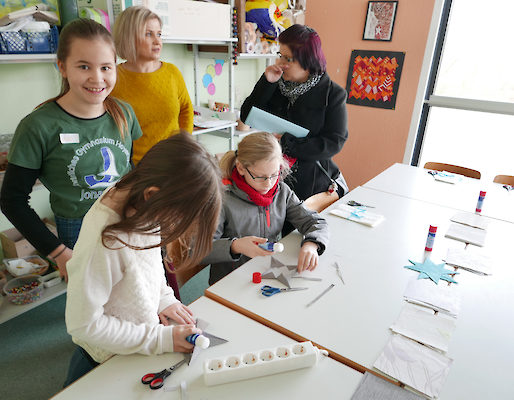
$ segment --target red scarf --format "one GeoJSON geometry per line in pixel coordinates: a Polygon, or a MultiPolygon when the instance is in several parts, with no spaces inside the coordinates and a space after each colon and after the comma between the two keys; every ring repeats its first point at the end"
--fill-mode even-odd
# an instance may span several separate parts
{"type": "Polygon", "coordinates": [[[248,196],[249,200],[256,204],[257,206],[261,206],[268,207],[272,202],[277,190],[279,180],[278,178],[274,186],[265,194],[261,194],[249,185],[242,176],[238,173],[237,168],[234,168],[232,172],[231,178],[233,183],[240,189],[244,191],[248,196]]]}

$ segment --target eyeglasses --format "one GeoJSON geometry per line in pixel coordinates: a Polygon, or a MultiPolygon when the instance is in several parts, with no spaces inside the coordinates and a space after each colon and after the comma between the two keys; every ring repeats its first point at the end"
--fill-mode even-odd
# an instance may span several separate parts
{"type": "Polygon", "coordinates": [[[279,53],[281,52],[277,53],[278,57],[283,61],[287,62],[288,63],[292,63],[296,60],[294,58],[285,56],[281,53],[279,53]]]}
{"type": "Polygon", "coordinates": [[[258,182],[265,182],[268,180],[273,181],[277,179],[280,175],[280,173],[279,172],[275,174],[268,177],[257,177],[253,176],[253,175],[248,168],[245,167],[245,168],[250,175],[252,179],[258,182]]]}

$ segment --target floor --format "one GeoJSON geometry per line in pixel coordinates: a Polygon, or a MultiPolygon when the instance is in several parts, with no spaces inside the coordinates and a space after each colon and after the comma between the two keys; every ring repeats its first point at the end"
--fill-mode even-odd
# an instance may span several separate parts
{"type": "MultiPolygon", "coordinates": [[[[8,400],[29,400],[48,399],[62,389],[62,385],[65,379],[70,358],[75,346],[66,330],[64,318],[66,295],[62,295],[34,309],[0,325],[0,346],[1,351],[0,364],[0,398],[8,400]]],[[[187,282],[180,290],[182,301],[186,305],[203,295],[204,290],[208,287],[209,268],[206,268],[187,282]]],[[[228,150],[228,140],[222,137],[205,134],[197,137],[200,143],[207,147],[212,154],[221,153],[228,150]]]]}

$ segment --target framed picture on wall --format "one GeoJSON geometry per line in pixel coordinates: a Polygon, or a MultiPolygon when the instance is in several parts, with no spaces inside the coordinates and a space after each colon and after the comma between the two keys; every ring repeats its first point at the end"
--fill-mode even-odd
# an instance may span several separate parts
{"type": "Polygon", "coordinates": [[[398,1],[369,1],[368,6],[364,31],[363,36],[363,40],[386,41],[391,41],[397,8],[398,6],[398,1]]]}
{"type": "Polygon", "coordinates": [[[396,98],[398,93],[399,85],[405,54],[404,52],[379,51],[367,50],[353,50],[352,53],[348,73],[346,89],[348,93],[347,103],[352,104],[371,107],[389,109],[395,109],[396,98]]]}

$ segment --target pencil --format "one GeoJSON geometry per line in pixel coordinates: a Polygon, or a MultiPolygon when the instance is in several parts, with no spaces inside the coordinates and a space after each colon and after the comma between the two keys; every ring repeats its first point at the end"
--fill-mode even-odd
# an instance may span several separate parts
{"type": "Polygon", "coordinates": [[[336,285],[334,284],[332,284],[328,287],[320,294],[305,306],[308,307],[315,303],[318,300],[324,295],[331,289],[336,285]]]}

